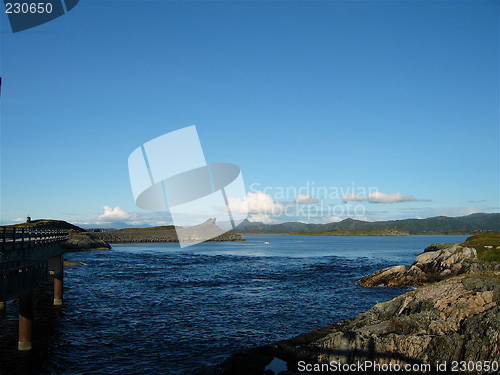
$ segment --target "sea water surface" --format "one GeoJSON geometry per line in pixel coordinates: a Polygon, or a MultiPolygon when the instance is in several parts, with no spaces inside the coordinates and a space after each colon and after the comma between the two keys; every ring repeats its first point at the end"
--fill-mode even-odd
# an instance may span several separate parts
{"type": "MultiPolygon", "coordinates": [[[[181,249],[178,244],[157,243],[151,244],[116,244],[109,250],[65,254],[66,259],[78,261],[86,265],[65,268],[65,302],[51,323],[50,340],[34,341],[35,348],[30,352],[20,353],[10,347],[13,340],[0,344],[0,373],[87,374],[188,374],[200,366],[218,364],[233,353],[295,336],[357,315],[379,302],[388,300],[406,292],[408,288],[365,288],[354,284],[360,277],[385,267],[401,264],[408,265],[431,243],[462,242],[467,236],[348,237],[272,235],[246,235],[246,242],[204,243],[181,249]]],[[[4,331],[18,317],[6,316],[0,327],[0,342],[4,331]]]]}

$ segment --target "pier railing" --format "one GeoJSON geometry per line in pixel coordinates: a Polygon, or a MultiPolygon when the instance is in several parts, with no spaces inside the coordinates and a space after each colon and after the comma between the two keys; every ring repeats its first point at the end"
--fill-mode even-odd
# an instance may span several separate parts
{"type": "Polygon", "coordinates": [[[48,276],[48,259],[60,255],[61,251],[60,243],[67,238],[67,230],[61,229],[43,229],[11,227],[0,227],[0,301],[5,301],[14,298],[35,288],[47,280],[48,276]]]}

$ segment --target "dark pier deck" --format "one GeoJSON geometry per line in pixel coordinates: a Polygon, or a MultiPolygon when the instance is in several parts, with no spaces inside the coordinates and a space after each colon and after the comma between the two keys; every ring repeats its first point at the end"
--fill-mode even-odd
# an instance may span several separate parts
{"type": "Polygon", "coordinates": [[[6,301],[19,297],[19,339],[18,346],[19,350],[31,350],[32,323],[33,319],[33,292],[35,288],[48,280],[49,274],[53,274],[54,282],[54,305],[61,305],[63,297],[63,262],[61,244],[67,237],[67,231],[62,229],[44,229],[9,227],[0,227],[0,312],[4,312],[6,308],[6,301]]]}

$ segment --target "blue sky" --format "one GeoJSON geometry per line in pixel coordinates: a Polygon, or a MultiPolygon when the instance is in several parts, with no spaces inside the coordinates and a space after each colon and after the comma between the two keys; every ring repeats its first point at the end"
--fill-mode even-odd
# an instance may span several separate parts
{"type": "Polygon", "coordinates": [[[446,215],[459,216],[477,212],[499,212],[499,3],[495,1],[254,2],[82,1],[69,13],[43,25],[13,35],[5,14],[1,14],[1,219],[4,224],[30,217],[60,219],[97,226],[120,222],[137,226],[169,223],[167,212],[149,212],[136,207],[130,186],[127,163],[128,155],[143,143],[177,129],[196,124],[207,162],[232,162],[241,168],[252,210],[250,218],[271,223],[284,221],[327,222],[353,217],[369,221],[446,215]]]}

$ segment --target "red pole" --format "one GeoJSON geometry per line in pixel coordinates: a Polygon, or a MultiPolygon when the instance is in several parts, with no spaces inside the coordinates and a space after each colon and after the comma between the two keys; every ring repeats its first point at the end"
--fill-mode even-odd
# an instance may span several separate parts
{"type": "Polygon", "coordinates": [[[19,297],[19,333],[18,350],[30,350],[32,347],[32,329],[34,309],[34,295],[33,290],[24,294],[19,297]]]}
{"type": "Polygon", "coordinates": [[[62,305],[63,303],[63,259],[62,255],[60,255],[56,257],[58,263],[54,272],[54,305],[62,305]]]}

